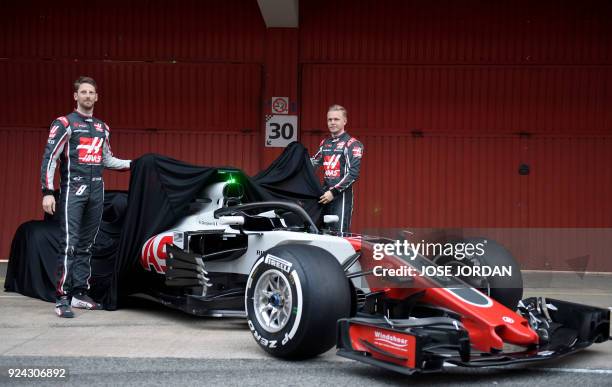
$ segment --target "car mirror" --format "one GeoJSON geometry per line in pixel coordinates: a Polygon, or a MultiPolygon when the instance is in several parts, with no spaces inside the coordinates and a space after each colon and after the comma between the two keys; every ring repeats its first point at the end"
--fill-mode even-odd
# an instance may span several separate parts
{"type": "Polygon", "coordinates": [[[337,223],[339,221],[339,217],[336,215],[325,215],[323,220],[325,224],[337,223]]]}
{"type": "Polygon", "coordinates": [[[244,216],[222,216],[219,218],[219,222],[221,225],[240,226],[244,225],[245,221],[245,220],[244,216]]]}

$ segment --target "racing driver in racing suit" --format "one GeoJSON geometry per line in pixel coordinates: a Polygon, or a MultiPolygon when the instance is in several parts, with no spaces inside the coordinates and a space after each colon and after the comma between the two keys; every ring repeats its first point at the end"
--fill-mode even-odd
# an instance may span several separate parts
{"type": "Polygon", "coordinates": [[[353,191],[352,186],[359,176],[361,159],[363,155],[363,144],[345,131],[345,126],[347,122],[347,112],[345,108],[339,105],[331,105],[327,113],[327,123],[331,136],[321,141],[318,151],[311,159],[313,166],[318,167],[323,166],[324,174],[324,186],[325,192],[320,198],[319,203],[326,205],[325,214],[337,215],[339,219],[337,223],[330,225],[332,230],[346,233],[350,231],[350,226],[353,208],[353,191]]]}
{"type": "Polygon", "coordinates": [[[101,305],[96,302],[87,294],[91,272],[90,260],[92,255],[92,249],[100,224],[103,211],[104,187],[102,176],[104,167],[113,169],[126,170],[130,168],[130,161],[113,158],[109,142],[110,130],[106,124],[92,115],[94,105],[98,98],[95,81],[88,77],[81,77],[74,82],[74,98],[77,103],[76,110],[69,114],[58,118],[52,122],[44,153],[41,171],[43,198],[42,204],[44,211],[52,215],[57,211],[61,232],[59,243],[58,273],[56,314],[61,317],[75,317],[71,307],[89,309],[102,309],[101,305]],[[59,203],[56,207],[54,194],[54,175],[58,158],[61,162],[60,189],[59,203]]]}

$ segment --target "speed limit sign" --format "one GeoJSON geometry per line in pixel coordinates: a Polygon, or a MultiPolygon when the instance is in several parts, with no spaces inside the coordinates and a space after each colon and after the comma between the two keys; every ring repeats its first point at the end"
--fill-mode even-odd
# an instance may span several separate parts
{"type": "Polygon", "coordinates": [[[285,147],[290,143],[297,140],[297,132],[298,128],[297,123],[297,115],[270,115],[266,117],[266,128],[265,147],[285,147]]]}

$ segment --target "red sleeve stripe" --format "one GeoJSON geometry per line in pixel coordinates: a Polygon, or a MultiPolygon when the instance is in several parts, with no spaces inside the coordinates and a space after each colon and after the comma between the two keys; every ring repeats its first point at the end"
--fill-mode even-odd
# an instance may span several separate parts
{"type": "Polygon", "coordinates": [[[50,173],[49,173],[51,165],[55,162],[56,158],[56,155],[58,152],[62,147],[65,142],[67,136],[67,132],[65,132],[64,135],[60,139],[54,150],[52,151],[46,170],[46,187],[48,188],[50,187],[49,178],[50,173]]]}

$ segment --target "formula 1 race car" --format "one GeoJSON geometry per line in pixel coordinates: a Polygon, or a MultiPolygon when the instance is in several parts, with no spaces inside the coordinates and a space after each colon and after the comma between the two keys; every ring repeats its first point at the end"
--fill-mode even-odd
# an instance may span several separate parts
{"type": "MultiPolygon", "coordinates": [[[[146,292],[163,304],[195,315],[225,317],[246,317],[254,338],[265,351],[279,358],[306,358],[318,355],[337,345],[339,355],[406,374],[441,370],[445,363],[473,367],[478,367],[547,360],[566,355],[609,338],[610,310],[545,298],[522,298],[522,281],[517,263],[506,249],[490,240],[484,256],[477,257],[479,265],[513,266],[512,278],[501,279],[499,283],[484,282],[470,283],[456,277],[440,275],[417,275],[427,272],[426,267],[458,264],[447,257],[428,258],[413,251],[410,259],[400,254],[391,254],[385,258],[385,269],[407,267],[417,274],[384,278],[374,275],[378,261],[372,259],[372,252],[377,244],[392,242],[388,239],[363,235],[342,235],[320,230],[303,208],[296,204],[280,201],[249,202],[244,196],[244,188],[227,175],[220,173],[190,205],[189,215],[170,229],[148,239],[141,248],[140,265],[153,278],[146,292]]],[[[337,221],[337,217],[327,216],[324,224],[337,221]]]]}
{"type": "MultiPolygon", "coordinates": [[[[267,168],[251,178],[238,169],[195,166],[160,155],[149,154],[132,161],[129,192],[107,192],[100,232],[93,247],[90,295],[108,310],[117,309],[131,294],[144,293],[165,305],[195,315],[221,317],[245,317],[258,345],[277,358],[310,358],[337,346],[339,355],[406,374],[437,371],[447,364],[474,367],[492,366],[554,359],[609,339],[610,310],[541,297],[524,299],[520,268],[508,250],[491,240],[441,236],[456,254],[422,252],[414,248],[388,252],[386,247],[421,239],[409,233],[384,237],[378,236],[338,234],[325,229],[338,217],[326,216],[321,223],[319,198],[323,191],[311,167],[307,150],[300,143],[293,143],[267,168]],[[486,245],[481,253],[458,259],[459,244],[486,245]],[[512,275],[492,276],[475,274],[477,268],[508,269],[512,275]],[[462,275],[446,272],[449,267],[462,275]],[[384,246],[384,260],[379,256],[384,246]]],[[[55,254],[60,235],[56,219],[23,223],[14,235],[5,284],[5,289],[49,301],[55,301],[55,254]]]]}

